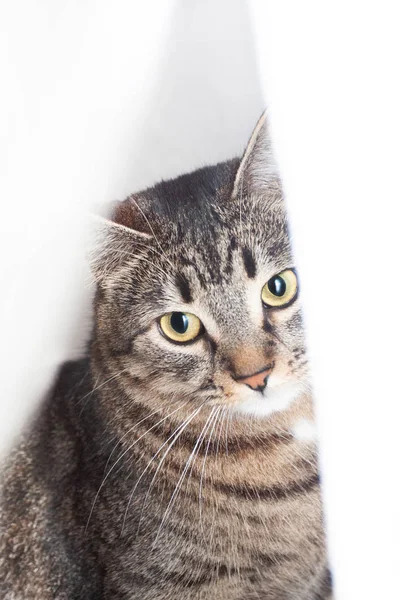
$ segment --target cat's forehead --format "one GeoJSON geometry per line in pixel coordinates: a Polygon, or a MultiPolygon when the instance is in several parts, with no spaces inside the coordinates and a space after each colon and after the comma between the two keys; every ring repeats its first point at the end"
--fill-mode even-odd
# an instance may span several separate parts
{"type": "Polygon", "coordinates": [[[254,252],[260,260],[266,260],[267,256],[272,259],[288,251],[288,233],[285,209],[280,185],[276,182],[261,193],[232,196],[238,160],[231,160],[184,175],[173,180],[162,182],[145,192],[144,196],[140,194],[138,200],[144,199],[146,210],[157,234],[177,257],[181,256],[183,264],[186,260],[204,260],[205,265],[216,272],[220,271],[218,264],[229,275],[232,265],[232,258],[236,252],[242,253],[245,260],[254,252]]]}
{"type": "Polygon", "coordinates": [[[237,331],[243,319],[243,328],[247,328],[249,313],[254,303],[258,306],[262,288],[271,277],[287,268],[294,267],[286,221],[276,214],[266,219],[265,212],[261,204],[253,210],[254,221],[247,219],[243,213],[241,222],[238,217],[224,223],[216,219],[209,229],[199,229],[194,226],[177,241],[170,240],[171,259],[176,271],[171,283],[164,290],[165,297],[172,301],[168,308],[174,309],[177,305],[183,310],[189,310],[202,317],[204,321],[211,315],[215,324],[225,323],[227,328],[237,331]]]}
{"type": "Polygon", "coordinates": [[[175,281],[186,281],[201,294],[219,286],[225,290],[232,285],[238,294],[248,280],[270,276],[292,265],[289,235],[280,186],[271,187],[265,194],[232,196],[234,177],[237,167],[237,160],[200,170],[158,185],[148,191],[146,197],[149,214],[160,242],[180,275],[175,281]]]}
{"type": "Polygon", "coordinates": [[[213,234],[212,238],[205,237],[200,244],[193,245],[181,243],[174,254],[173,263],[176,273],[164,289],[162,295],[167,304],[168,310],[179,310],[192,312],[200,318],[209,330],[217,335],[225,332],[229,340],[230,335],[249,334],[249,322],[258,322],[262,317],[260,297],[263,287],[271,277],[288,268],[294,267],[289,240],[285,226],[281,226],[268,236],[261,228],[244,229],[231,227],[221,228],[218,235],[213,234]]]}
{"type": "Polygon", "coordinates": [[[211,285],[225,285],[231,282],[235,284],[241,280],[254,279],[261,273],[272,275],[289,266],[293,266],[290,242],[286,221],[282,219],[276,219],[266,220],[263,215],[253,214],[257,221],[254,225],[243,217],[242,223],[210,225],[208,230],[199,230],[194,226],[192,230],[181,236],[174,248],[174,241],[170,241],[173,258],[180,271],[198,280],[200,287],[206,289],[211,285]]]}
{"type": "Polygon", "coordinates": [[[210,227],[231,223],[234,227],[237,221],[248,220],[252,217],[251,213],[258,213],[258,217],[268,218],[272,212],[276,215],[284,212],[282,201],[282,190],[280,184],[277,180],[272,180],[269,188],[261,190],[256,194],[243,192],[234,195],[235,178],[239,163],[238,158],[232,160],[205,167],[170,180],[162,181],[154,186],[138,194],[138,203],[144,202],[143,209],[162,221],[169,221],[181,226],[185,229],[206,230],[210,227]]]}

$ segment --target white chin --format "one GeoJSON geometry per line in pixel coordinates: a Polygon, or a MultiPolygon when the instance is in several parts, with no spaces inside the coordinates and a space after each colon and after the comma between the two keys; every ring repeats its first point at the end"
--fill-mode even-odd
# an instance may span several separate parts
{"type": "Polygon", "coordinates": [[[233,410],[238,413],[243,414],[261,417],[265,417],[277,412],[287,410],[292,403],[300,395],[304,388],[301,384],[297,382],[285,383],[272,388],[267,386],[263,393],[249,389],[244,394],[241,400],[236,403],[233,410]]]}

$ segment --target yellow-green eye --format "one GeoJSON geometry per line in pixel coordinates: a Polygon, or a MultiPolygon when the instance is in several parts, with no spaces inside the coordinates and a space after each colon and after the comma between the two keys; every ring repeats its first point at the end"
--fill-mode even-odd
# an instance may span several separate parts
{"type": "Polygon", "coordinates": [[[296,295],[298,287],[297,277],[293,270],[288,269],[272,277],[264,286],[262,290],[262,300],[265,305],[272,307],[283,307],[290,303],[296,295]]]}
{"type": "Polygon", "coordinates": [[[203,329],[201,321],[194,315],[190,313],[176,312],[171,312],[162,316],[159,323],[162,331],[166,337],[175,342],[187,342],[192,341],[201,334],[203,329]]]}

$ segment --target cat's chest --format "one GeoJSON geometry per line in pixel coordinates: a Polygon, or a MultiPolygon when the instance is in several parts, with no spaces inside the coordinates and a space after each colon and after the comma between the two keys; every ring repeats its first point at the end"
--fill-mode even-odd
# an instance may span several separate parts
{"type": "MultiPolygon", "coordinates": [[[[146,484],[129,507],[129,515],[125,522],[125,531],[118,544],[113,543],[114,562],[120,583],[126,580],[126,591],[131,583],[142,598],[157,598],[156,590],[163,590],[161,598],[206,598],[218,600],[225,598],[246,598],[250,592],[259,593],[273,589],[296,589],[295,594],[284,598],[301,598],[296,582],[308,572],[310,579],[324,561],[324,539],[322,527],[320,493],[316,474],[312,468],[297,469],[295,478],[294,470],[287,469],[284,479],[280,470],[275,464],[275,474],[264,460],[259,460],[259,465],[249,465],[244,458],[239,469],[228,463],[221,463],[208,475],[201,465],[197,472],[193,471],[185,486],[179,486],[180,477],[168,470],[171,479],[148,491],[146,484]]],[[[130,599],[138,596],[126,595],[130,599]]]]}
{"type": "Polygon", "coordinates": [[[251,513],[238,509],[236,513],[212,510],[206,504],[195,519],[194,512],[183,518],[178,509],[160,531],[156,524],[150,526],[123,552],[117,550],[114,559],[108,554],[108,560],[114,565],[112,575],[106,583],[106,589],[119,591],[106,597],[130,600],[138,598],[148,599],[215,600],[247,600],[253,597],[280,598],[287,600],[309,600],[304,582],[313,580],[323,568],[326,560],[321,525],[317,505],[319,501],[311,494],[309,500],[300,504],[293,500],[272,510],[267,506],[253,506],[251,513]]]}

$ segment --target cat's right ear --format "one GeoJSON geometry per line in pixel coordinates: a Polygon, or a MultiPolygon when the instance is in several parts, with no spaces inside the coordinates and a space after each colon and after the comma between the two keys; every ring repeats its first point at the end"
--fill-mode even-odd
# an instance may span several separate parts
{"type": "Polygon", "coordinates": [[[100,284],[105,280],[110,273],[127,262],[132,261],[143,248],[152,244],[154,237],[154,233],[151,225],[145,214],[133,196],[124,201],[113,203],[107,212],[106,216],[92,216],[92,234],[90,242],[89,259],[92,273],[95,281],[100,284]]]}
{"type": "Polygon", "coordinates": [[[273,151],[266,110],[261,116],[254,129],[243,156],[240,163],[235,179],[232,197],[234,198],[243,195],[262,195],[269,192],[279,179],[278,170],[273,151]]]}

